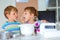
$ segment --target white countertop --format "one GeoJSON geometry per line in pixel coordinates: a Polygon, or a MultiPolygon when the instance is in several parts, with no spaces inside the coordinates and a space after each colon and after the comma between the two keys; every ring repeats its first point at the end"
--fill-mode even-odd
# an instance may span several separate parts
{"type": "Polygon", "coordinates": [[[8,40],[60,40],[60,37],[56,37],[50,38],[45,38],[41,35],[38,35],[34,36],[21,36],[14,38],[8,40]]]}

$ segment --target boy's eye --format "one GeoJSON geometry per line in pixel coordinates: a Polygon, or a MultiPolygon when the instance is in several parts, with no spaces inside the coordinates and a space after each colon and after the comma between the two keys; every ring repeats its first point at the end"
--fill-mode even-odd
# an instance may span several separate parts
{"type": "Polygon", "coordinates": [[[27,14],[26,12],[25,15],[27,14]]]}
{"type": "Polygon", "coordinates": [[[16,13],[12,14],[15,15],[15,14],[16,13]]]}

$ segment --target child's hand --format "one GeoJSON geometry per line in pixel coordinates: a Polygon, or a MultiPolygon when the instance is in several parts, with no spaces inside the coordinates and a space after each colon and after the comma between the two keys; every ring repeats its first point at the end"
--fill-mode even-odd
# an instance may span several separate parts
{"type": "Polygon", "coordinates": [[[47,23],[49,21],[45,20],[41,20],[42,23],[47,23]]]}

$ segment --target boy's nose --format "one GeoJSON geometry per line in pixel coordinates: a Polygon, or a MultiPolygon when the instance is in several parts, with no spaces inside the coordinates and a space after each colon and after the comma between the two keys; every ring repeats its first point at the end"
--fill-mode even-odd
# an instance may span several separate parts
{"type": "Polygon", "coordinates": [[[16,18],[18,18],[18,15],[15,15],[16,18]]]}
{"type": "Polygon", "coordinates": [[[18,16],[18,14],[15,14],[15,16],[18,16]]]}
{"type": "Polygon", "coordinates": [[[25,18],[26,17],[22,17],[23,21],[25,18]]]}

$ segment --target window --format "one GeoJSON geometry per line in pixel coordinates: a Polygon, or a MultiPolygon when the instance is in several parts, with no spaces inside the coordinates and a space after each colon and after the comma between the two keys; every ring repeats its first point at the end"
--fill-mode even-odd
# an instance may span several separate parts
{"type": "Polygon", "coordinates": [[[50,0],[48,1],[48,5],[47,9],[50,10],[56,11],[56,22],[60,22],[60,0],[50,0]]]}

